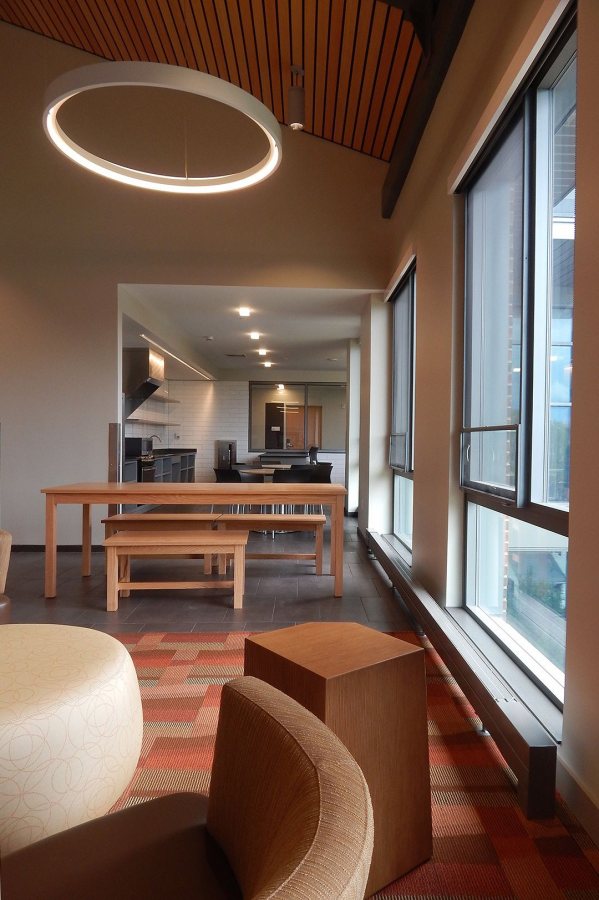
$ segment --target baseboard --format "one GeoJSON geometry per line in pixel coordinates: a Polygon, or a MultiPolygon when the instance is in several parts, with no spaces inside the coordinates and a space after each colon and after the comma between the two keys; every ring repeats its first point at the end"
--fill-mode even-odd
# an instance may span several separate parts
{"type": "MultiPolygon", "coordinates": [[[[45,544],[13,544],[11,548],[11,552],[45,552],[45,544]]],[[[57,551],[64,552],[82,552],[82,545],[57,545],[57,551]]],[[[103,551],[104,549],[103,545],[92,545],[91,550],[96,552],[103,551]]]]}
{"type": "Polygon", "coordinates": [[[558,756],[557,769],[557,788],[567,806],[586,831],[597,846],[599,846],[599,806],[591,799],[590,792],[584,789],[573,775],[565,761],[558,756]]]}

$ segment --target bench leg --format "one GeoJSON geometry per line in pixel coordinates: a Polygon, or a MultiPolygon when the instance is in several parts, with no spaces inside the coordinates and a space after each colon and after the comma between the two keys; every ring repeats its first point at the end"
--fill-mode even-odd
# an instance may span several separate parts
{"type": "MultiPolygon", "coordinates": [[[[131,559],[130,555],[125,555],[123,562],[123,572],[121,580],[126,581],[131,581],[131,559]]],[[[121,597],[130,597],[130,591],[126,589],[121,589],[121,597]]]]}
{"type": "Polygon", "coordinates": [[[226,554],[220,554],[218,557],[218,575],[226,575],[227,569],[227,558],[226,554]]]}
{"type": "Polygon", "coordinates": [[[212,574],[213,559],[211,554],[204,554],[204,575],[208,575],[212,574]]]}
{"type": "Polygon", "coordinates": [[[245,546],[239,546],[234,549],[233,569],[234,591],[234,608],[242,608],[245,583],[245,546]]]}
{"type": "Polygon", "coordinates": [[[323,532],[324,530],[322,525],[318,525],[315,530],[315,565],[316,575],[323,575],[323,532]]]}
{"type": "Polygon", "coordinates": [[[119,563],[117,557],[116,548],[112,547],[107,548],[107,611],[116,611],[118,608],[118,573],[119,563]]]}

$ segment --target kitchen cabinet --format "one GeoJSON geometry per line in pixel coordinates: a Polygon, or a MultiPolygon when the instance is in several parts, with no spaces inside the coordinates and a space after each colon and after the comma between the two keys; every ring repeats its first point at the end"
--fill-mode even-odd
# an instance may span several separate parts
{"type": "Polygon", "coordinates": [[[138,468],[137,459],[130,459],[125,461],[123,467],[123,473],[122,482],[136,482],[138,479],[138,468]]]}
{"type": "Polygon", "coordinates": [[[195,482],[195,451],[183,451],[181,452],[165,450],[155,454],[155,481],[164,483],[195,482]]]}

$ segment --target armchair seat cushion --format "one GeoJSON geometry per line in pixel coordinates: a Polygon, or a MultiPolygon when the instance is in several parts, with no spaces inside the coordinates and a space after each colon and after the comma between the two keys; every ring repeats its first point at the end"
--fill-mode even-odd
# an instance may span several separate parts
{"type": "Polygon", "coordinates": [[[180,900],[241,900],[242,895],[224,855],[205,827],[207,798],[193,793],[179,793],[151,800],[81,825],[37,842],[2,858],[2,897],[11,900],[83,898],[87,900],[130,900],[135,897],[156,900],[172,897],[180,900]]]}

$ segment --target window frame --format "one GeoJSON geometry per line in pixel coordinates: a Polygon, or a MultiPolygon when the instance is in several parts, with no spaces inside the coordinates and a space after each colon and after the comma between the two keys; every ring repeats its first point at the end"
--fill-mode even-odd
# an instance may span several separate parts
{"type": "MultiPolygon", "coordinates": [[[[468,400],[466,371],[468,347],[464,341],[463,364],[464,379],[462,423],[460,437],[460,486],[466,501],[487,505],[496,510],[566,536],[569,532],[569,511],[531,500],[532,458],[534,331],[535,280],[535,221],[536,201],[535,186],[536,140],[535,135],[536,93],[551,70],[557,66],[563,56],[563,67],[567,65],[568,46],[576,32],[576,16],[574,10],[561,27],[559,34],[551,40],[528,79],[527,78],[473,166],[458,186],[458,192],[465,195],[490,163],[520,115],[524,118],[524,154],[522,288],[522,343],[520,420],[517,439],[516,488],[514,493],[490,489],[483,484],[468,481],[463,478],[465,449],[464,435],[473,430],[464,425],[468,400]]],[[[464,334],[468,333],[469,303],[466,295],[464,314],[464,334]]],[[[467,247],[464,256],[464,272],[468,271],[467,247]]],[[[466,212],[465,226],[467,234],[466,212]]]]}
{"type": "Polygon", "coordinates": [[[399,326],[398,301],[405,296],[407,300],[407,326],[408,334],[403,349],[407,349],[407,390],[403,400],[407,407],[406,412],[406,432],[391,432],[389,439],[389,452],[388,463],[393,473],[393,525],[391,538],[395,548],[411,565],[412,541],[407,541],[407,535],[401,536],[396,528],[398,513],[396,501],[399,485],[398,478],[411,482],[413,492],[414,472],[414,424],[415,402],[415,361],[416,339],[416,258],[409,262],[400,280],[389,297],[389,302],[393,304],[391,404],[391,429],[398,417],[398,406],[402,399],[397,393],[397,352],[400,344],[397,339],[399,326]],[[393,461],[393,442],[396,437],[404,437],[404,464],[393,461]]]}
{"type": "MultiPolygon", "coordinates": [[[[267,448],[252,445],[253,407],[252,397],[253,387],[266,387],[273,388],[277,385],[277,381],[255,380],[248,383],[248,452],[260,453],[267,452],[267,448]]],[[[303,389],[304,401],[304,409],[307,411],[310,388],[321,387],[342,387],[345,392],[345,400],[347,404],[347,394],[348,386],[346,381],[333,381],[329,382],[319,381],[311,382],[288,380],[285,386],[303,389]]],[[[317,448],[323,453],[346,453],[347,448],[345,446],[337,449],[330,449],[322,447],[317,448]]],[[[304,416],[304,446],[306,443],[308,425],[306,416],[304,416]]],[[[293,448],[299,451],[308,451],[309,447],[305,446],[301,448],[293,448]]]]}
{"type": "MultiPolygon", "coordinates": [[[[466,195],[492,161],[520,116],[524,124],[523,134],[522,261],[521,280],[522,284],[520,390],[520,420],[517,430],[517,453],[516,484],[513,493],[490,489],[489,485],[476,483],[465,478],[465,435],[472,431],[466,424],[469,408],[467,365],[470,351],[466,338],[469,332],[470,300],[467,289],[469,273],[468,245],[466,241],[464,256],[465,291],[463,368],[464,378],[462,401],[463,405],[460,454],[460,487],[464,497],[463,609],[516,663],[538,686],[558,708],[563,705],[559,693],[536,675],[534,662],[525,656],[516,655],[502,639],[497,630],[487,623],[484,611],[468,602],[468,583],[473,578],[468,568],[470,556],[468,529],[472,506],[485,507],[493,511],[564,537],[569,538],[569,509],[533,500],[533,454],[538,453],[538,445],[533,442],[533,415],[538,417],[539,413],[533,406],[539,373],[534,370],[541,351],[537,342],[535,359],[535,313],[539,303],[539,292],[536,254],[537,198],[537,129],[541,127],[537,114],[537,94],[551,78],[554,82],[565,71],[577,52],[575,43],[576,15],[573,8],[550,41],[534,69],[519,91],[473,166],[458,186],[457,191],[466,195]]],[[[548,361],[551,347],[544,346],[543,355],[548,361]]],[[[467,231],[466,211],[469,205],[465,202],[465,226],[467,231]]]]}
{"type": "Polygon", "coordinates": [[[408,290],[408,363],[407,367],[408,375],[407,406],[407,432],[395,432],[391,431],[389,441],[389,465],[395,473],[407,477],[413,478],[414,464],[414,424],[415,390],[416,294],[416,261],[413,259],[388,301],[393,305],[392,379],[391,404],[391,429],[396,421],[396,405],[401,401],[396,392],[396,359],[397,343],[396,339],[398,328],[397,302],[407,287],[408,290]],[[405,442],[404,452],[405,464],[392,462],[393,452],[393,437],[403,437],[405,442]]]}

